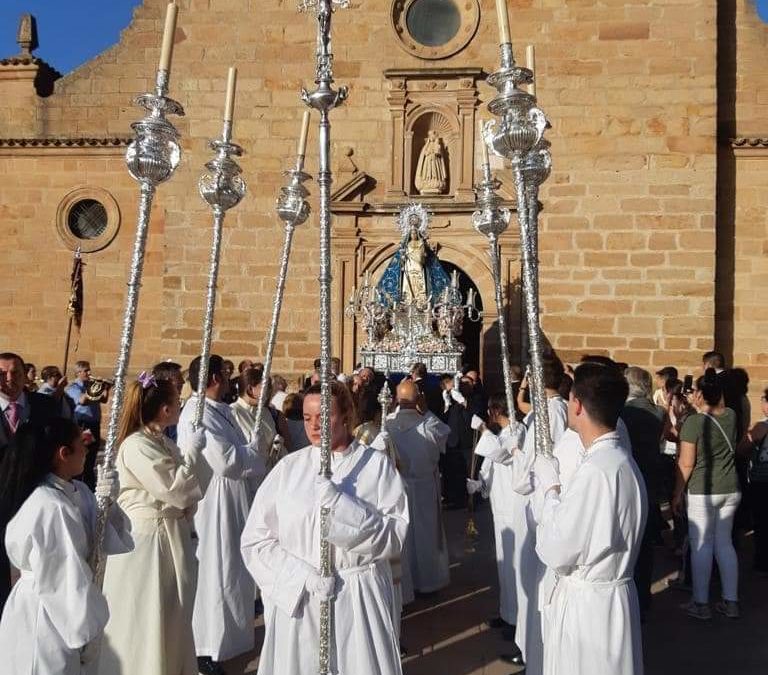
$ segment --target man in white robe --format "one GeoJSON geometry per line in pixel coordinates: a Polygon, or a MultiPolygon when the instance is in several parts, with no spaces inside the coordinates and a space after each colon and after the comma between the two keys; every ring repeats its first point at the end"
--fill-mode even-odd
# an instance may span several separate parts
{"type": "Polygon", "coordinates": [[[633,574],[647,515],[647,503],[642,477],[629,449],[615,430],[628,389],[627,382],[616,368],[587,362],[577,368],[568,406],[569,426],[577,432],[585,449],[581,462],[571,478],[567,489],[560,493],[557,461],[537,456],[533,469],[536,491],[533,504],[538,527],[536,549],[540,558],[555,575],[556,587],[543,601],[544,675],[643,675],[639,605],[633,574]]]}
{"type": "Polygon", "coordinates": [[[450,428],[429,411],[423,414],[418,409],[421,395],[416,384],[410,380],[403,380],[397,388],[398,410],[387,417],[386,429],[398,452],[401,474],[406,484],[411,518],[407,544],[407,556],[415,591],[422,593],[436,592],[450,583],[448,549],[443,525],[440,498],[440,479],[438,466],[441,454],[445,451],[445,442],[450,433],[450,428]]]}
{"type": "MultiPolygon", "coordinates": [[[[194,446],[200,448],[214,473],[194,518],[198,542],[197,555],[199,563],[197,591],[193,615],[193,628],[196,648],[201,672],[221,673],[217,663],[254,649],[255,586],[240,555],[240,540],[255,489],[265,473],[265,465],[254,443],[247,443],[228,406],[221,400],[229,384],[222,374],[222,358],[214,355],[210,359],[208,386],[201,430],[194,430],[193,423],[198,394],[193,395],[182,410],[178,426],[179,447],[186,453],[194,446]]],[[[197,391],[200,363],[199,357],[190,364],[189,376],[193,389],[197,391]]]]}

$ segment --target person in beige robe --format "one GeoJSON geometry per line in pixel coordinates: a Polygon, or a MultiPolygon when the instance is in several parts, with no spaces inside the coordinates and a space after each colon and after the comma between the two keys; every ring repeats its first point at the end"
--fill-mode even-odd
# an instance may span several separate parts
{"type": "Polygon", "coordinates": [[[130,406],[142,404],[145,420],[147,409],[159,408],[153,420],[127,436],[120,446],[117,464],[121,487],[118,503],[130,520],[135,546],[131,553],[108,559],[103,589],[110,608],[110,618],[105,629],[98,670],[99,675],[197,675],[198,669],[192,627],[192,617],[197,581],[197,564],[192,533],[192,518],[198,502],[202,499],[210,471],[199,448],[193,445],[186,455],[162,432],[166,425],[177,423],[179,414],[179,395],[171,382],[159,381],[146,388],[137,382],[129,391],[125,417],[130,417],[130,406]]]}

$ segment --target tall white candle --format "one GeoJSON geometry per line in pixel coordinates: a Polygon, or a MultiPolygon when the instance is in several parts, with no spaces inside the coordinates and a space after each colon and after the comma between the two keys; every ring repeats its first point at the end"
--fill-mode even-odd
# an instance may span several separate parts
{"type": "Polygon", "coordinates": [[[536,96],[536,86],[535,53],[535,49],[534,45],[528,45],[526,49],[526,67],[531,70],[534,76],[534,81],[530,84],[529,92],[532,96],[536,96]]]}
{"type": "Polygon", "coordinates": [[[507,7],[506,0],[496,0],[496,5],[500,44],[508,43],[511,42],[508,12],[507,7]]]}
{"type": "Polygon", "coordinates": [[[306,110],[303,114],[302,125],[297,151],[297,155],[305,157],[310,117],[310,111],[306,110]]]}
{"type": "Polygon", "coordinates": [[[159,70],[170,71],[174,45],[174,40],[178,11],[178,7],[173,1],[168,4],[166,15],[159,66],[159,70]]]}
{"type": "Polygon", "coordinates": [[[483,121],[478,119],[479,144],[480,142],[481,150],[482,166],[489,165],[489,155],[488,148],[483,135],[483,121]]]}
{"type": "Polygon", "coordinates": [[[224,121],[232,122],[234,109],[236,91],[237,75],[237,68],[233,67],[230,67],[228,73],[224,119],[224,121]]]}

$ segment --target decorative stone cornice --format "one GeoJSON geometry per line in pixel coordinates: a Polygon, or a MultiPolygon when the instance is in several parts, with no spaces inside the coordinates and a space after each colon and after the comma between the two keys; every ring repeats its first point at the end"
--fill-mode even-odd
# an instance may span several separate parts
{"type": "Polygon", "coordinates": [[[745,157],[757,157],[768,158],[768,137],[737,137],[730,139],[730,146],[735,156],[745,157]]]}
{"type": "Polygon", "coordinates": [[[104,138],[87,137],[83,138],[0,138],[0,148],[72,148],[95,147],[126,147],[132,141],[132,137],[110,137],[104,138]]]}

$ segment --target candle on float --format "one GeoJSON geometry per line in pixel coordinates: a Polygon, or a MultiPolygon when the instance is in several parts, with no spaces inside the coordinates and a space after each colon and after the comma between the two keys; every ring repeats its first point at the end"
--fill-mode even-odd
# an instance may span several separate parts
{"type": "Polygon", "coordinates": [[[170,71],[174,45],[174,41],[178,11],[178,7],[172,0],[168,5],[166,15],[165,22],[159,67],[159,70],[170,71]]]}
{"type": "Polygon", "coordinates": [[[228,73],[224,119],[225,122],[233,122],[233,115],[236,91],[237,75],[237,68],[234,67],[230,67],[228,73]]]}
{"type": "Polygon", "coordinates": [[[489,156],[488,147],[485,141],[483,133],[483,120],[478,120],[478,125],[479,137],[481,148],[482,167],[489,165],[489,156]]]}
{"type": "Polygon", "coordinates": [[[452,287],[457,288],[458,286],[458,273],[455,269],[452,273],[452,287]]]}
{"type": "Polygon", "coordinates": [[[310,117],[310,111],[306,110],[303,115],[301,132],[298,144],[297,155],[305,157],[310,117]]]}
{"type": "Polygon", "coordinates": [[[500,44],[511,43],[508,12],[507,7],[506,0],[496,0],[497,20],[498,20],[500,44]]]}
{"type": "Polygon", "coordinates": [[[533,73],[534,79],[529,88],[529,92],[532,96],[536,96],[536,83],[535,79],[536,75],[535,68],[535,49],[534,45],[528,45],[526,49],[526,67],[533,73]]]}

